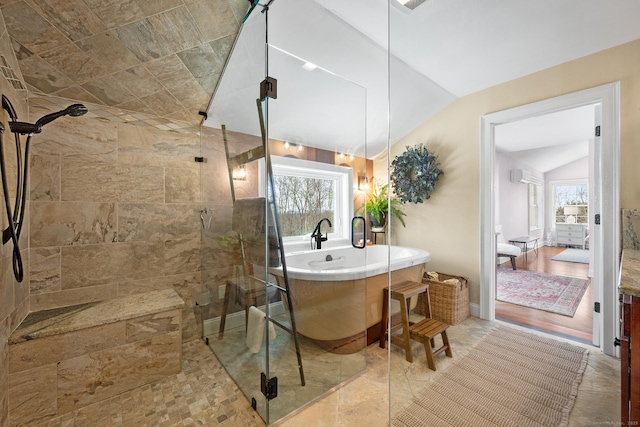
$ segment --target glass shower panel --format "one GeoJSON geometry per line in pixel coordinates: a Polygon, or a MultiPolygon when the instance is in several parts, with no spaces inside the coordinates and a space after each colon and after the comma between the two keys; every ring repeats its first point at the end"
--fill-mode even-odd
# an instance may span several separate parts
{"type": "MultiPolygon", "coordinates": [[[[311,24],[323,32],[326,18],[339,28],[343,22],[328,13],[317,15],[318,3],[312,0],[278,0],[255,6],[243,24],[212,101],[202,131],[202,282],[209,291],[210,301],[203,305],[203,337],[234,381],[268,425],[277,421],[331,392],[366,369],[365,350],[369,337],[374,336],[380,319],[367,313],[367,280],[364,271],[354,271],[366,265],[366,249],[351,246],[353,209],[363,204],[364,190],[357,185],[372,177],[372,161],[366,159],[367,90],[329,70],[318,59],[316,65],[305,60],[303,34],[311,24]],[[292,22],[289,13],[298,8],[307,8],[306,22],[292,22]],[[294,182],[306,186],[287,193],[284,186],[294,182]]],[[[332,48],[328,40],[325,51],[332,48]]]]}
{"type": "MultiPolygon", "coordinates": [[[[388,51],[389,83],[388,103],[390,115],[388,160],[392,161],[414,147],[423,144],[432,152],[445,151],[453,149],[443,132],[429,128],[427,120],[456,100],[456,96],[428,76],[442,76],[446,69],[446,55],[437,55],[440,51],[439,40],[444,36],[440,13],[444,10],[438,2],[416,1],[402,3],[395,0],[389,0],[389,47],[388,51]]],[[[400,287],[400,283],[392,280],[391,289],[394,299],[389,301],[391,313],[399,318],[392,323],[405,324],[400,316],[399,299],[420,290],[421,294],[419,298],[415,295],[409,298],[408,324],[413,324],[411,338],[408,343],[400,334],[404,328],[400,328],[393,333],[397,336],[394,344],[387,342],[390,369],[389,382],[389,409],[390,421],[429,385],[436,372],[429,367],[427,352],[431,347],[434,353],[443,346],[442,336],[437,332],[444,326],[425,316],[431,317],[430,310],[424,308],[424,290],[421,285],[425,273],[435,268],[428,262],[421,265],[416,264],[416,275],[410,279],[415,285],[400,287]],[[410,345],[409,356],[404,348],[410,345]],[[432,342],[427,338],[435,334],[432,342]]],[[[389,233],[390,240],[399,245],[430,251],[437,243],[431,234],[415,231],[447,227],[446,219],[435,221],[427,216],[416,222],[412,215],[427,212],[430,201],[425,201],[424,205],[407,202],[408,220],[406,228],[392,227],[389,233]]],[[[439,371],[445,369],[451,360],[443,352],[434,356],[434,367],[439,371]]],[[[431,292],[432,302],[435,295],[432,288],[431,292]]]]}
{"type": "Polygon", "coordinates": [[[202,306],[203,337],[233,380],[248,400],[255,398],[255,408],[266,420],[267,404],[261,393],[261,374],[265,372],[266,352],[256,327],[248,328],[260,322],[266,306],[279,297],[276,291],[267,292],[264,276],[265,260],[264,243],[267,239],[265,231],[265,203],[259,192],[260,174],[258,155],[263,147],[258,110],[256,101],[260,93],[260,82],[264,79],[266,66],[265,43],[266,22],[260,7],[255,7],[245,19],[213,98],[202,131],[202,204],[201,208],[202,236],[202,282],[209,295],[208,304],[202,306]],[[248,331],[255,332],[248,338],[248,331]]]}
{"type": "MultiPolygon", "coordinates": [[[[358,173],[366,175],[366,162],[353,154],[365,152],[366,132],[366,92],[363,88],[297,56],[279,49],[276,38],[268,48],[269,76],[277,80],[277,99],[268,99],[268,125],[272,158],[275,168],[275,194],[280,217],[284,222],[285,259],[292,305],[273,306],[272,317],[288,324],[290,313],[294,316],[300,340],[300,351],[305,380],[303,387],[297,375],[294,343],[290,334],[279,334],[269,347],[269,375],[278,378],[278,398],[269,401],[270,422],[275,421],[322,396],[341,384],[364,371],[366,367],[365,355],[367,320],[365,312],[366,296],[366,277],[347,273],[346,266],[365,267],[365,250],[353,248],[350,242],[351,225],[357,193],[354,189],[358,173]],[[331,185],[327,174],[346,171],[350,179],[331,185]],[[314,228],[327,239],[316,242],[312,244],[314,228]]],[[[280,269],[274,273],[281,287],[285,287],[285,280],[280,269]]]]}

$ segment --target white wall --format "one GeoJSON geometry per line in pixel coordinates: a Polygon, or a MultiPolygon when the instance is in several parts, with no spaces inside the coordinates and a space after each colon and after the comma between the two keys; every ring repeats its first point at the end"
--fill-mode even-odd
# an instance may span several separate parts
{"type": "Polygon", "coordinates": [[[562,180],[583,179],[587,179],[589,175],[589,163],[588,156],[586,156],[573,162],[545,173],[544,178],[545,182],[549,181],[562,180]]]}
{"type": "Polygon", "coordinates": [[[511,238],[519,236],[529,235],[528,216],[528,185],[521,183],[513,183],[510,179],[510,172],[514,169],[523,169],[531,173],[531,175],[543,181],[545,177],[543,173],[525,164],[513,159],[502,153],[496,153],[495,161],[496,167],[495,181],[498,190],[496,200],[496,224],[501,224],[504,236],[507,241],[511,238]]]}
{"type": "Polygon", "coordinates": [[[622,208],[632,209],[640,207],[640,169],[637,164],[640,153],[640,56],[640,39],[633,42],[578,59],[457,99],[391,146],[389,159],[381,158],[374,161],[374,175],[379,178],[386,176],[388,161],[404,152],[406,148],[423,142],[437,155],[444,173],[430,199],[419,205],[409,204],[405,206],[407,228],[392,227],[394,242],[401,245],[423,248],[429,251],[432,257],[427,269],[464,276],[469,279],[471,303],[480,303],[480,119],[483,115],[613,82],[620,81],[620,200],[622,208]]]}

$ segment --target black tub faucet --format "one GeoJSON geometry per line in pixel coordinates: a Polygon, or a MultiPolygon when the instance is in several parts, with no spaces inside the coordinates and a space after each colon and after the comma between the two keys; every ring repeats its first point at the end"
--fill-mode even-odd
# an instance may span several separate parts
{"type": "Polygon", "coordinates": [[[327,218],[322,218],[317,224],[312,234],[311,235],[312,242],[315,241],[316,249],[321,249],[321,242],[326,241],[327,241],[327,235],[328,233],[323,236],[322,235],[320,228],[321,228],[321,224],[325,221],[327,222],[329,227],[333,227],[331,221],[327,218]]]}

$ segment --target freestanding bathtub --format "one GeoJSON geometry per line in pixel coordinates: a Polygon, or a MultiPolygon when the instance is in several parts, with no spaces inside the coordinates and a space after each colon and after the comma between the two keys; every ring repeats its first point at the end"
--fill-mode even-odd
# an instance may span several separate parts
{"type": "MultiPolygon", "coordinates": [[[[339,353],[351,353],[361,349],[378,338],[383,302],[383,289],[388,286],[390,269],[392,285],[406,280],[421,281],[425,265],[430,259],[430,253],[420,249],[396,246],[375,245],[360,249],[348,246],[318,250],[313,250],[287,253],[285,257],[297,330],[300,334],[317,342],[322,348],[339,353]]],[[[271,269],[280,286],[284,286],[282,267],[271,269]]]]}

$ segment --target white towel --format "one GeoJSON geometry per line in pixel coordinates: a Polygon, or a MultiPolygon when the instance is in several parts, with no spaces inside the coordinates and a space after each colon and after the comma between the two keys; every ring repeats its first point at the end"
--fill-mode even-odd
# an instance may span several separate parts
{"type": "MultiPolygon", "coordinates": [[[[261,348],[264,335],[264,331],[266,319],[266,314],[255,306],[251,306],[249,310],[246,341],[246,345],[252,353],[258,353],[261,348]]],[[[269,339],[273,340],[276,336],[276,332],[273,324],[269,321],[269,339]]]]}

